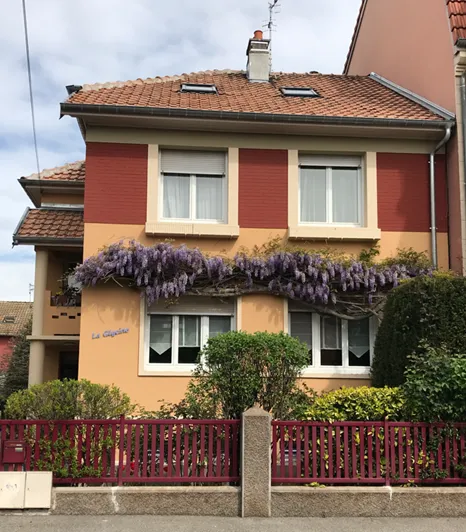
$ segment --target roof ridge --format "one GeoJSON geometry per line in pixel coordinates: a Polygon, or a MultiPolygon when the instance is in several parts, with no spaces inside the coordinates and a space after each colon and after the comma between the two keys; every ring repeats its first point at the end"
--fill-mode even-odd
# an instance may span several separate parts
{"type": "Polygon", "coordinates": [[[98,90],[106,88],[114,88],[128,86],[140,85],[166,82],[182,80],[190,76],[195,75],[229,74],[245,73],[243,70],[223,69],[215,69],[213,70],[209,70],[185,73],[169,76],[157,76],[150,78],[139,78],[132,80],[120,81],[116,81],[100,83],[84,84],[80,90],[80,92],[84,92],[94,90],[98,90]]]}
{"type": "Polygon", "coordinates": [[[34,173],[27,176],[22,176],[22,179],[26,179],[31,180],[50,177],[58,173],[69,170],[76,170],[80,168],[84,163],[85,165],[85,160],[79,160],[81,161],[76,161],[72,163],[66,163],[63,165],[47,169],[43,169],[40,173],[34,173]]]}

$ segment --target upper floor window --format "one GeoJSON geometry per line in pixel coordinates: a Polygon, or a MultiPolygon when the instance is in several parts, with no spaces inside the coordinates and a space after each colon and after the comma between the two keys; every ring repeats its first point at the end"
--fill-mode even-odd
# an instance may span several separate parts
{"type": "Polygon", "coordinates": [[[178,150],[161,150],[161,157],[162,219],[173,221],[192,221],[226,223],[227,218],[227,197],[226,154],[222,152],[192,151],[178,150]]]}
{"type": "Polygon", "coordinates": [[[306,343],[309,349],[309,371],[315,369],[339,373],[368,372],[371,364],[374,333],[374,324],[370,318],[358,320],[345,320],[332,316],[321,316],[317,314],[304,311],[291,311],[289,315],[289,334],[306,343]]]}
{"type": "Polygon", "coordinates": [[[322,225],[327,224],[353,226],[363,226],[362,214],[363,210],[363,191],[361,165],[361,157],[344,157],[322,156],[300,155],[299,197],[299,223],[304,224],[311,224],[322,225]]]}

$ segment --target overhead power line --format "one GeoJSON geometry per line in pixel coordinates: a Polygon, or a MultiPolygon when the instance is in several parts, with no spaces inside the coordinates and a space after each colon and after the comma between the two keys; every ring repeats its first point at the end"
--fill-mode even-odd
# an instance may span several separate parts
{"type": "Polygon", "coordinates": [[[33,138],[35,153],[38,176],[40,180],[40,167],[38,149],[36,128],[34,104],[32,82],[31,68],[30,57],[29,42],[28,33],[27,16],[26,7],[26,0],[22,0],[23,17],[26,53],[27,67],[29,87],[29,94],[31,111],[32,123],[33,138]]]}

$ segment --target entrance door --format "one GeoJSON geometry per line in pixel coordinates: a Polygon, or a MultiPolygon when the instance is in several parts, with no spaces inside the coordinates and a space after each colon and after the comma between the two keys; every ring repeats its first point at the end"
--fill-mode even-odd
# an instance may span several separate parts
{"type": "Polygon", "coordinates": [[[68,379],[78,379],[78,352],[60,352],[59,359],[59,380],[68,379]]]}

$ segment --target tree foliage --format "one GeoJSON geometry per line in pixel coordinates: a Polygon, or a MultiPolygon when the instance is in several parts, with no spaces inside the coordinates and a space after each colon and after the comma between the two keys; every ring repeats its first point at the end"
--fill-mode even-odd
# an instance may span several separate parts
{"type": "Polygon", "coordinates": [[[411,356],[406,371],[406,381],[403,386],[407,406],[412,420],[433,422],[437,421],[452,422],[464,422],[466,418],[466,354],[453,354],[443,347],[435,348],[423,346],[422,352],[411,356]]]}
{"type": "Polygon", "coordinates": [[[372,370],[373,386],[400,386],[403,382],[409,354],[425,352],[421,346],[423,342],[433,346],[443,345],[447,351],[466,354],[466,279],[446,274],[437,274],[431,277],[423,276],[404,284],[389,294],[384,310],[384,316],[376,337],[372,370]]]}
{"type": "Polygon", "coordinates": [[[86,380],[70,380],[66,379],[62,381],[56,380],[33,386],[28,389],[15,392],[7,400],[5,410],[5,417],[9,419],[36,419],[59,420],[84,419],[115,419],[121,415],[132,416],[136,411],[136,406],[131,403],[130,398],[117,387],[92,383],[86,380]]]}
{"type": "Polygon", "coordinates": [[[324,392],[316,398],[312,405],[306,413],[306,419],[313,421],[382,421],[387,418],[391,421],[405,420],[405,402],[402,390],[398,388],[373,388],[362,386],[353,388],[347,387],[332,391],[324,392]]]}
{"type": "Polygon", "coordinates": [[[27,388],[28,384],[28,372],[29,362],[30,342],[26,337],[31,334],[31,321],[29,321],[21,331],[19,335],[13,339],[11,344],[12,350],[7,364],[7,368],[4,374],[2,386],[0,390],[0,408],[10,395],[19,390],[27,388]]]}
{"type": "Polygon", "coordinates": [[[256,404],[268,411],[277,419],[291,419],[301,415],[309,405],[309,394],[298,386],[297,379],[308,363],[308,349],[306,345],[283,333],[274,334],[265,332],[250,334],[242,332],[229,332],[210,339],[202,354],[202,361],[198,364],[183,401],[175,405],[165,405],[158,414],[167,417],[200,418],[240,418],[244,411],[256,404]]]}
{"type": "Polygon", "coordinates": [[[247,293],[264,292],[284,296],[306,302],[319,312],[334,314],[350,318],[360,318],[378,309],[385,300],[384,294],[404,280],[421,275],[431,275],[431,270],[427,263],[415,261],[411,255],[405,263],[383,262],[377,265],[373,260],[376,253],[366,253],[366,262],[352,258],[335,260],[323,253],[314,253],[301,250],[289,251],[270,247],[264,253],[240,251],[232,260],[219,256],[209,257],[198,249],[190,249],[185,246],[175,247],[167,243],[160,243],[150,248],[132,240],[128,246],[121,242],[113,244],[88,259],[76,269],[75,279],[86,288],[110,280],[124,280],[144,291],[149,304],[160,299],[177,298],[185,294],[216,296],[234,296],[247,293]]]}

